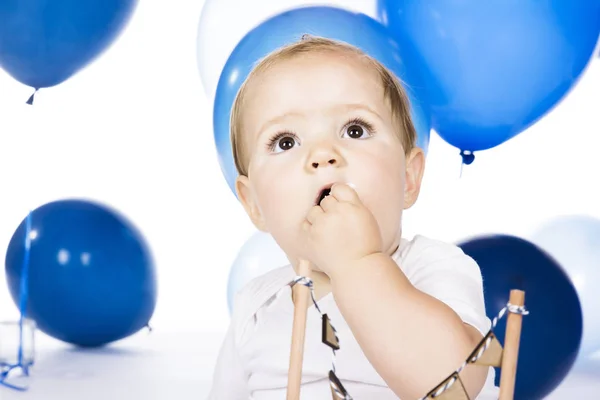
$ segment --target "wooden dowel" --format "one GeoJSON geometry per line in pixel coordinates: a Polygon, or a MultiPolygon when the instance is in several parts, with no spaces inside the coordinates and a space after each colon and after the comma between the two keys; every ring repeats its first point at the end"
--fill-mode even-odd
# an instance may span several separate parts
{"type": "MultiPolygon", "coordinates": [[[[304,349],[306,326],[306,320],[309,298],[310,300],[310,288],[300,283],[296,283],[292,288],[294,301],[294,315],[292,331],[292,338],[290,354],[290,362],[288,374],[287,400],[300,400],[300,390],[304,349]]],[[[310,263],[304,260],[300,260],[297,272],[299,276],[310,277],[310,263]]]]}
{"type": "MultiPolygon", "coordinates": [[[[513,400],[515,386],[519,348],[522,324],[522,315],[509,312],[507,318],[504,346],[501,367],[500,389],[499,400],[513,400]]],[[[525,294],[522,290],[511,290],[509,303],[515,306],[523,306],[525,294]]]]}

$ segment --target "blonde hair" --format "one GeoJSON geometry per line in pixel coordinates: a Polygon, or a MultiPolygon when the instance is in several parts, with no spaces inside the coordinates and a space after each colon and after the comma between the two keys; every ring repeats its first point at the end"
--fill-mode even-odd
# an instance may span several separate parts
{"type": "Polygon", "coordinates": [[[234,101],[230,117],[230,136],[234,161],[239,175],[248,176],[247,162],[244,158],[241,121],[245,96],[250,82],[257,76],[278,62],[290,59],[298,55],[317,52],[342,52],[357,56],[367,61],[379,75],[384,89],[384,96],[389,102],[393,116],[397,125],[400,129],[399,135],[406,155],[416,146],[416,132],[410,114],[410,103],[407,95],[399,79],[382,64],[359,49],[348,44],[326,38],[303,35],[301,40],[275,50],[257,63],[241,86],[234,101]]]}

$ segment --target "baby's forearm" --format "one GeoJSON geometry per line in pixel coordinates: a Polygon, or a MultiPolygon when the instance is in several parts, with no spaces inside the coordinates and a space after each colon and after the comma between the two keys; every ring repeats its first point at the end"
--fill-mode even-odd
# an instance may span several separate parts
{"type": "MultiPolygon", "coordinates": [[[[385,254],[373,254],[341,270],[338,276],[331,276],[332,291],[337,304],[368,360],[397,396],[403,399],[419,399],[459,367],[477,344],[469,334],[466,327],[458,315],[444,303],[416,289],[393,260],[385,254]]],[[[475,398],[485,382],[486,368],[467,366],[460,375],[471,398],[475,398]]]]}

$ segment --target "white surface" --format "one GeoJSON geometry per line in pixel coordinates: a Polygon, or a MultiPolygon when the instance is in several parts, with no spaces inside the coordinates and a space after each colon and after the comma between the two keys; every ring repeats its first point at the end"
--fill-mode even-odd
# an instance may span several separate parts
{"type": "Polygon", "coordinates": [[[37,354],[37,361],[28,380],[18,380],[29,383],[29,391],[20,392],[0,387],[0,399],[5,400],[32,399],[47,400],[80,400],[84,398],[88,400],[153,399],[204,399],[208,392],[212,369],[222,334],[198,333],[167,333],[142,331],[135,336],[104,349],[86,350],[76,349],[45,337],[41,338],[37,354]]]}
{"type": "MultiPolygon", "coordinates": [[[[37,363],[28,381],[31,388],[26,392],[18,392],[0,386],[0,400],[122,400],[205,400],[210,386],[213,366],[224,332],[202,332],[174,333],[155,331],[151,333],[143,331],[135,336],[104,349],[83,351],[75,349],[38,334],[37,363]]],[[[595,378],[589,373],[572,374],[546,399],[553,400],[596,399],[600,393],[600,360],[595,378]]]]}

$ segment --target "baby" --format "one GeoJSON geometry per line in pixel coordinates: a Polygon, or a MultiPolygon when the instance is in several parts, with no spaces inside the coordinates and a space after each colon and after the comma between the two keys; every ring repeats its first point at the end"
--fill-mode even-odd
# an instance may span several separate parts
{"type": "MultiPolygon", "coordinates": [[[[218,357],[209,400],[284,399],[287,385],[294,309],[291,286],[300,260],[309,260],[317,309],[311,304],[308,310],[302,376],[302,398],[316,400],[332,398],[328,373],[332,366],[331,350],[322,343],[321,311],[327,314],[341,343],[335,359],[335,374],[353,399],[416,399],[424,396],[460,366],[490,329],[490,320],[486,317],[481,273],[477,264],[456,246],[417,235],[411,241],[402,237],[402,212],[417,201],[425,163],[423,151],[415,146],[416,133],[411,121],[409,101],[400,83],[382,64],[349,45],[322,38],[309,37],[273,52],[256,66],[239,91],[231,113],[231,139],[238,176],[236,186],[238,196],[255,227],[272,235],[291,263],[254,279],[237,293],[231,323],[218,357]]],[[[471,399],[497,398],[493,368],[469,364],[460,374],[462,384],[471,399]]]]}

